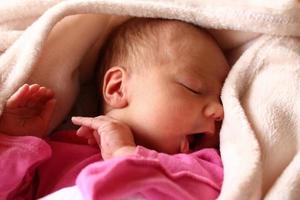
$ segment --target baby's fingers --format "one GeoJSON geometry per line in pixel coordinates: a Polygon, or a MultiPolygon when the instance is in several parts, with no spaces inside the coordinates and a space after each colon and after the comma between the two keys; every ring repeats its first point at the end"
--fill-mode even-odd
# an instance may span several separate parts
{"type": "Polygon", "coordinates": [[[95,139],[96,138],[89,138],[88,140],[88,144],[91,145],[96,145],[97,143],[95,139]]]}
{"type": "Polygon", "coordinates": [[[23,104],[24,98],[26,98],[27,95],[29,91],[29,85],[27,84],[25,84],[17,90],[8,100],[6,106],[10,108],[14,108],[18,107],[23,104]]]}
{"type": "Polygon", "coordinates": [[[77,130],[76,134],[77,136],[82,137],[87,139],[93,137],[93,129],[87,128],[89,127],[82,126],[77,130]]]}
{"type": "Polygon", "coordinates": [[[84,126],[82,126],[77,130],[76,134],[77,136],[82,137],[86,139],[87,139],[87,141],[89,145],[93,145],[99,143],[99,137],[96,130],[95,132],[94,130],[84,126]]]}
{"type": "Polygon", "coordinates": [[[54,98],[54,92],[52,90],[45,87],[39,87],[37,91],[36,92],[31,94],[31,98],[28,99],[26,106],[30,107],[28,108],[42,106],[48,101],[54,98]]]}
{"type": "Polygon", "coordinates": [[[37,84],[32,84],[34,85],[29,85],[29,88],[27,94],[26,92],[26,96],[24,96],[22,101],[20,102],[18,106],[21,107],[25,107],[29,104],[28,103],[32,101],[33,97],[37,92],[40,88],[41,86],[37,84]]]}
{"type": "Polygon", "coordinates": [[[72,122],[76,125],[85,126],[92,129],[96,130],[100,127],[101,123],[102,122],[104,121],[98,118],[97,119],[92,117],[72,117],[72,122]]]}

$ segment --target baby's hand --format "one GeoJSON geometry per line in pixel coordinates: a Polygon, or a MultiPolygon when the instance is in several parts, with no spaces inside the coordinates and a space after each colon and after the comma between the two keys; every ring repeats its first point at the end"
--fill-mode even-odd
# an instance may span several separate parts
{"type": "Polygon", "coordinates": [[[115,157],[133,154],[135,149],[136,145],[134,141],[133,135],[128,125],[117,120],[107,116],[102,115],[94,118],[86,117],[73,117],[72,121],[74,124],[82,126],[77,134],[88,139],[90,144],[92,141],[92,136],[94,136],[101,150],[101,153],[104,160],[109,159],[115,157]]]}
{"type": "Polygon", "coordinates": [[[41,137],[45,135],[52,115],[55,107],[56,101],[54,98],[54,94],[52,90],[40,86],[36,84],[31,85],[25,84],[16,91],[8,100],[5,106],[1,117],[0,118],[0,132],[11,135],[32,135],[41,137]]]}

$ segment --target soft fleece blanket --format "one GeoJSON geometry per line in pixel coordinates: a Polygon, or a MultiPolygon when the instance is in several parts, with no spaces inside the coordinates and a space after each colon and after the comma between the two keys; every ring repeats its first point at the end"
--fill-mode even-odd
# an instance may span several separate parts
{"type": "Polygon", "coordinates": [[[51,124],[49,131],[58,125],[70,110],[79,91],[80,85],[90,78],[96,52],[113,26],[123,22],[127,18],[119,15],[172,18],[193,23],[211,30],[228,56],[232,69],[224,85],[222,96],[225,112],[225,116],[220,135],[221,154],[224,166],[224,182],[219,199],[297,199],[300,195],[300,156],[299,152],[300,138],[300,70],[300,15],[299,2],[295,0],[243,0],[238,1],[226,0],[213,1],[209,0],[196,1],[190,0],[130,0],[126,1],[116,0],[55,0],[51,1],[29,0],[13,0],[9,1],[0,1],[0,112],[8,98],[22,83],[38,83],[52,88],[56,93],[58,103],[54,118],[51,124]],[[96,14],[100,15],[79,15],[77,14],[96,14]]]}

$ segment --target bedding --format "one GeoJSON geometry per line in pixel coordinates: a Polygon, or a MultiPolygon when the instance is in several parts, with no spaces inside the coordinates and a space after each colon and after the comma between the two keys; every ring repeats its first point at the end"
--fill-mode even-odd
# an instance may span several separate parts
{"type": "Polygon", "coordinates": [[[220,135],[220,148],[224,171],[224,181],[219,199],[297,199],[300,195],[300,159],[299,155],[300,111],[300,86],[300,9],[298,0],[267,0],[263,1],[251,0],[238,1],[224,0],[216,1],[204,0],[200,1],[194,0],[181,1],[177,0],[131,0],[127,1],[111,0],[59,0],[42,2],[37,0],[13,0],[0,2],[0,65],[0,114],[9,96],[24,83],[38,83],[51,88],[55,91],[58,103],[49,132],[59,125],[70,111],[80,90],[80,86],[90,79],[98,50],[112,28],[126,20],[130,16],[156,17],[177,19],[196,24],[210,30],[223,49],[232,65],[232,68],[224,85],[221,98],[225,109],[225,116],[220,135]]]}

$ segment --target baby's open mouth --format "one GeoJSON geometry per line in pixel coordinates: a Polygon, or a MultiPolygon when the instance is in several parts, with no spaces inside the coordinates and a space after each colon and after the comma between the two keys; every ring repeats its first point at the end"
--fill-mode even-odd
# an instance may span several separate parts
{"type": "Polygon", "coordinates": [[[189,144],[190,151],[194,151],[198,150],[197,147],[201,142],[201,141],[205,135],[205,133],[198,133],[196,134],[190,135],[189,144]]]}
{"type": "Polygon", "coordinates": [[[198,149],[197,148],[198,144],[202,141],[201,140],[205,134],[206,133],[197,133],[193,134],[187,135],[184,141],[181,146],[181,153],[189,153],[194,151],[198,149]]]}

